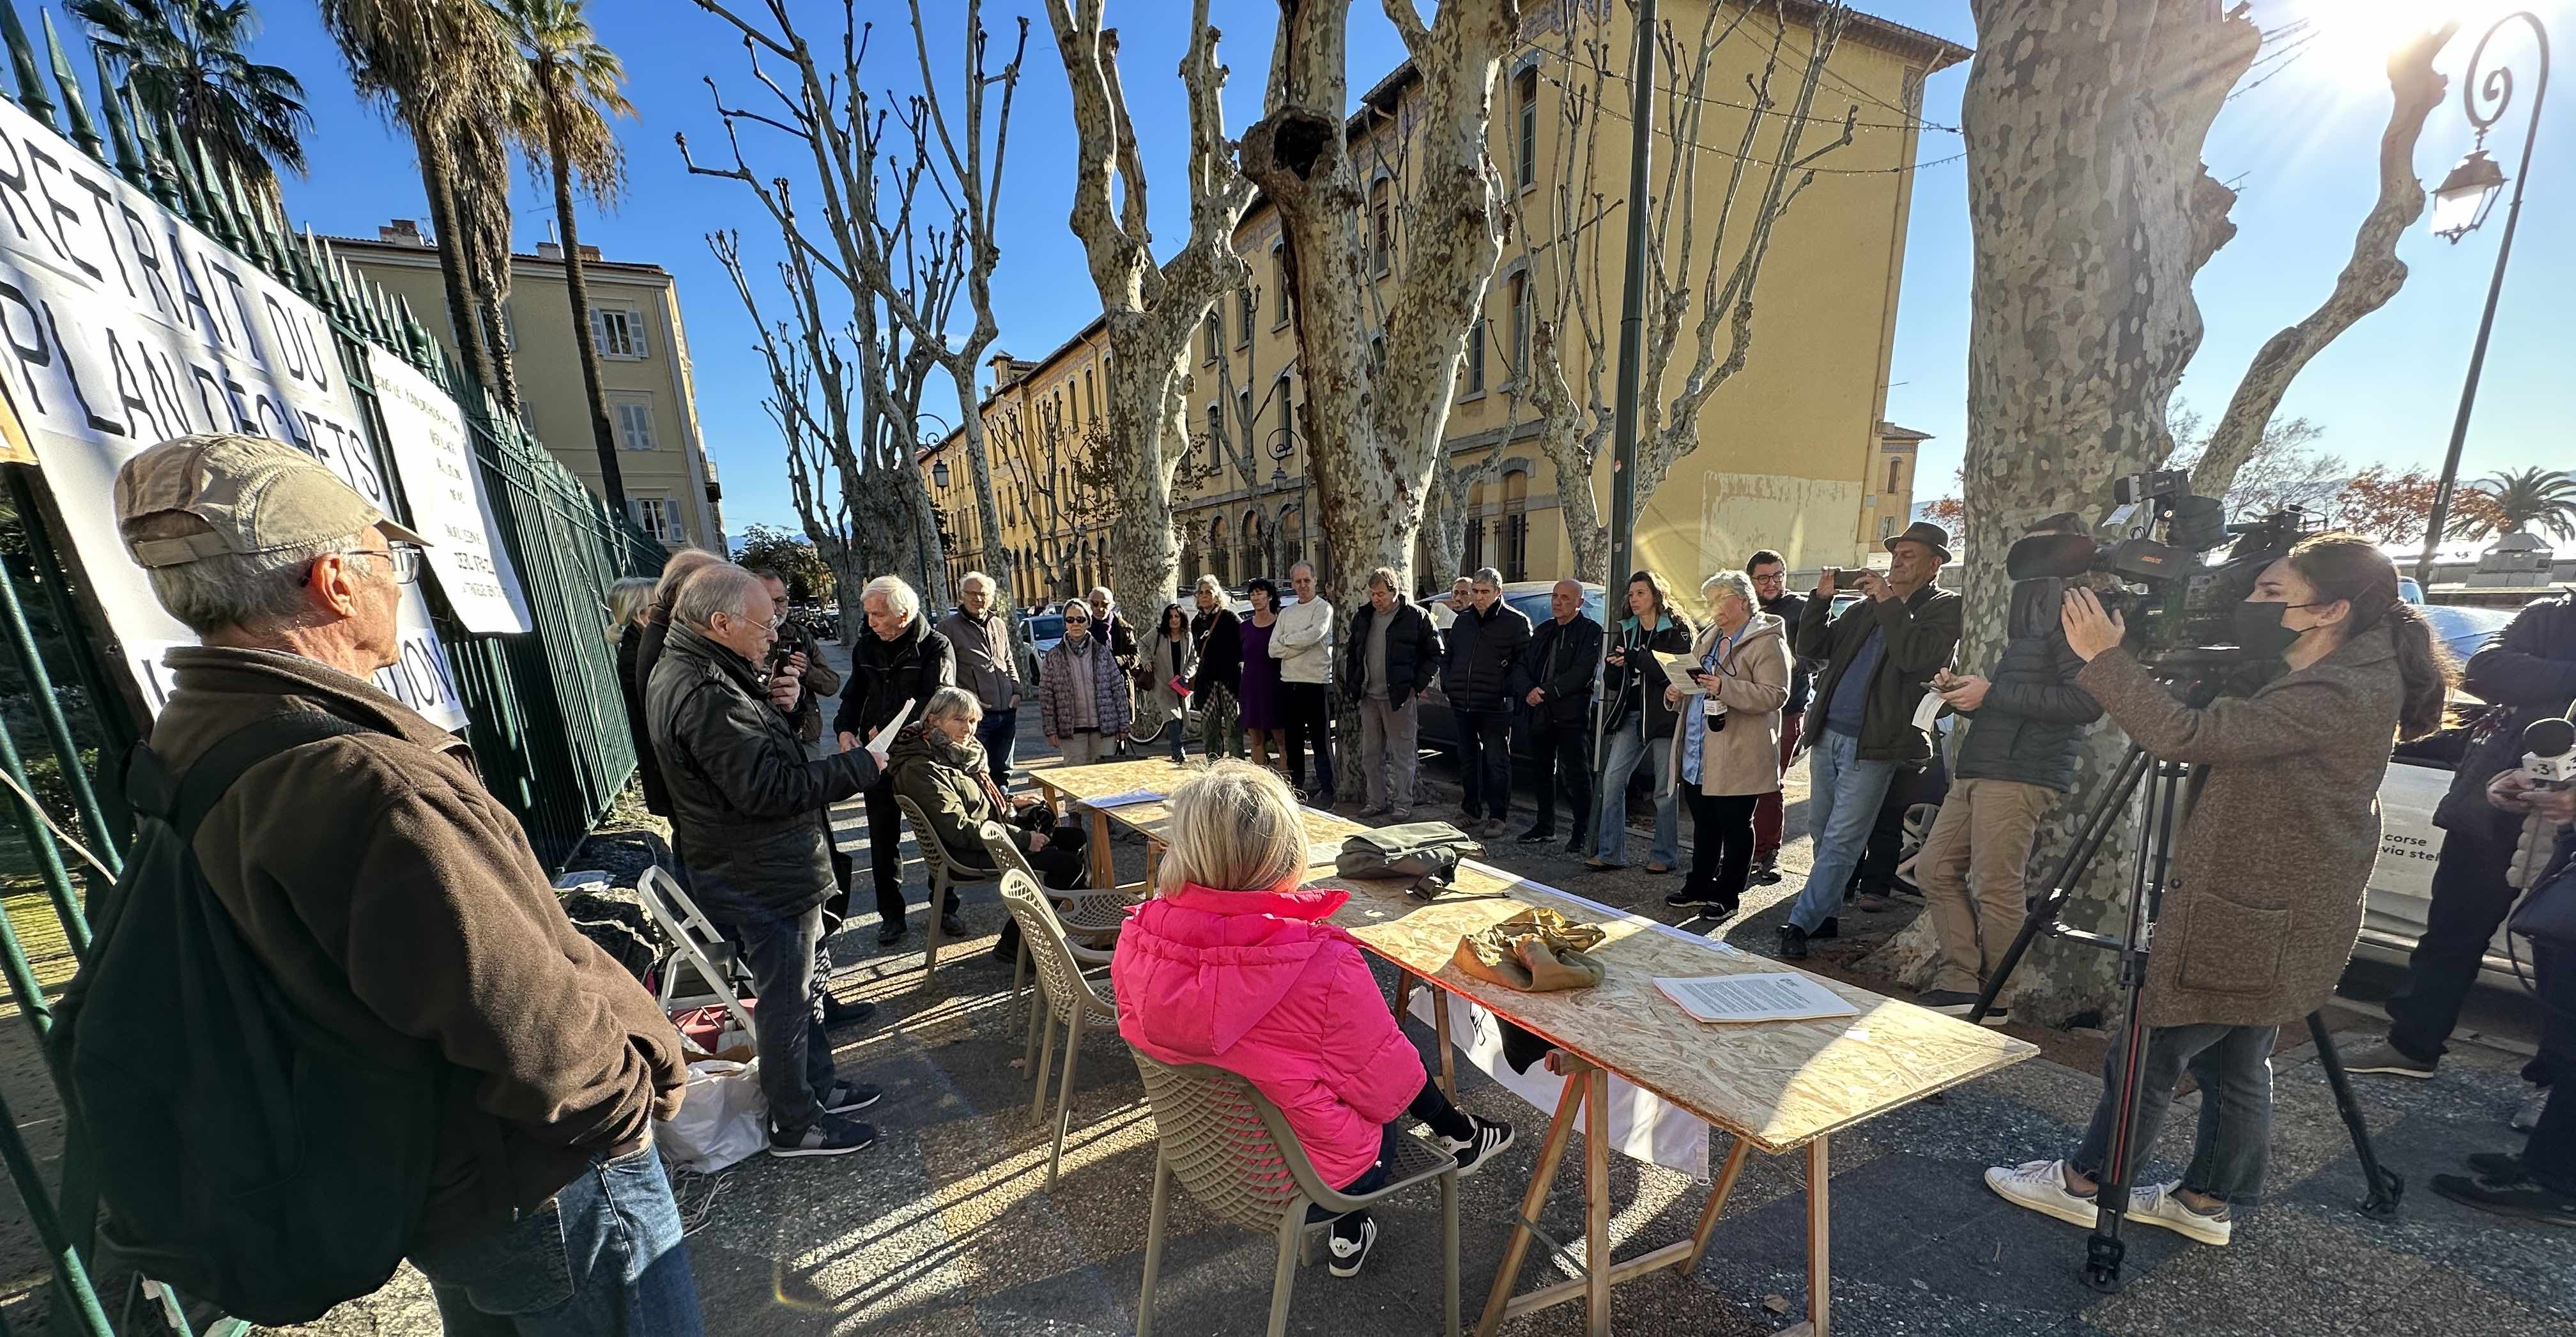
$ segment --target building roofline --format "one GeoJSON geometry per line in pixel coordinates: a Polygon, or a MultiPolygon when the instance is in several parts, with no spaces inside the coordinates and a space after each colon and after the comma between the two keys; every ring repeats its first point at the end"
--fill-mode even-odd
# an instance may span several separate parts
{"type": "Polygon", "coordinates": [[[1917,443],[1934,438],[1932,434],[1909,428],[1881,419],[1878,435],[1883,442],[1899,441],[1909,443],[1917,443]]]}
{"type": "MultiPolygon", "coordinates": [[[[317,238],[341,250],[364,250],[384,254],[414,255],[427,257],[435,264],[438,251],[434,245],[415,245],[379,239],[320,234],[317,238]]],[[[642,272],[669,278],[671,272],[658,264],[585,257],[585,268],[642,272]]],[[[510,258],[515,262],[523,261],[537,266],[563,266],[563,258],[513,251],[510,258]]]]}

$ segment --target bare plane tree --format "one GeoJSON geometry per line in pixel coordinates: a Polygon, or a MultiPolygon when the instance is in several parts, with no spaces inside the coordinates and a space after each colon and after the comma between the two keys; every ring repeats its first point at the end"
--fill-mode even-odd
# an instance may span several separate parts
{"type": "MultiPolygon", "coordinates": [[[[996,601],[1014,618],[1017,604],[979,401],[978,364],[998,333],[989,281],[999,261],[997,223],[1010,116],[1029,29],[1023,18],[1009,62],[992,71],[980,0],[963,2],[964,55],[954,114],[933,68],[921,5],[912,0],[909,17],[923,93],[879,109],[866,92],[862,72],[869,29],[856,18],[856,0],[845,0],[836,56],[826,61],[795,25],[789,0],[758,0],[766,22],[745,17],[722,0],[698,0],[699,6],[739,32],[754,81],[770,96],[773,111],[716,102],[734,152],[731,168],[688,166],[693,173],[739,180],[772,205],[790,245],[847,290],[853,310],[872,301],[930,365],[947,372],[955,390],[985,547],[978,561],[1000,586],[996,601]],[[746,123],[781,134],[806,151],[821,200],[822,228],[811,234],[792,225],[782,176],[765,188],[742,157],[739,130],[746,123]],[[896,127],[910,139],[913,152],[901,161],[888,158],[888,135],[896,127]],[[961,287],[974,323],[962,336],[950,327],[961,287]],[[923,275],[929,263],[953,265],[948,284],[934,288],[923,275]],[[783,61],[790,73],[784,81],[772,77],[763,59],[783,61]],[[933,198],[944,206],[944,217],[926,212],[933,198]]],[[[945,557],[934,552],[934,568],[945,573],[945,557]]],[[[916,473],[909,486],[927,494],[916,473]]]]}
{"type": "MultiPolygon", "coordinates": [[[[2264,42],[2243,6],[2101,4],[2099,0],[1973,0],[1980,43],[1962,105],[1976,269],[1969,368],[1965,506],[1983,533],[2009,538],[2040,517],[2060,511],[2099,512],[2112,478],[2165,463],[2174,451],[2170,406],[2204,329],[2190,286],[2197,272],[2233,235],[2233,192],[2210,176],[2199,160],[2210,126],[2264,42]]],[[[2379,195],[2357,230],[2353,257],[2317,311],[2266,342],[2195,467],[2195,489],[2221,495],[2259,443],[2293,375],[2326,343],[2395,293],[2405,274],[2392,249],[2424,205],[2412,152],[2447,83],[2431,64],[2453,29],[2450,25],[2407,41],[2387,61],[2392,103],[2379,159],[2379,195]]],[[[2043,1016],[2063,1016],[2098,1006],[2109,990],[2100,954],[2043,945],[2023,972],[2021,997],[2043,1016]]],[[[1968,625],[1961,662],[1990,664],[2002,646],[2008,590],[2003,541],[1979,541],[1965,565],[1968,625]]],[[[2080,928],[2102,926],[2135,848],[2134,832],[2115,831],[2066,917],[2080,928]]],[[[2116,730],[2100,730],[2077,792],[2043,834],[2059,850],[2121,747],[2116,730]]]]}
{"type": "MultiPolygon", "coordinates": [[[[1221,94],[1227,71],[1215,55],[1219,34],[1209,23],[1208,0],[1192,0],[1188,47],[1178,70],[1188,97],[1190,232],[1184,246],[1167,262],[1156,262],[1147,218],[1148,185],[1119,71],[1117,31],[1104,25],[1105,0],[1046,0],[1046,9],[1066,71],[1077,137],[1076,178],[1069,227],[1081,242],[1103,307],[1108,353],[1104,374],[1106,441],[1097,461],[1109,484],[1109,505],[1122,515],[1169,515],[1173,478],[1189,436],[1181,385],[1189,343],[1216,298],[1249,282],[1249,269],[1233,249],[1233,232],[1252,191],[1235,169],[1233,147],[1224,135],[1221,94]]],[[[1116,527],[1107,548],[1108,582],[1125,600],[1154,608],[1173,597],[1179,556],[1171,525],[1138,523],[1116,527]]]]}
{"type": "Polygon", "coordinates": [[[1529,397],[1541,420],[1540,442],[1558,477],[1559,502],[1579,576],[1607,583],[1610,538],[1590,481],[1618,421],[1607,381],[1614,368],[1626,208],[1649,207],[1635,496],[1642,506],[1680,460],[1699,447],[1704,405],[1746,364],[1753,341],[1755,297],[1776,224],[1817,176],[1812,165],[1852,142],[1860,108],[1849,104],[1837,125],[1814,120],[1816,93],[1851,11],[1846,3],[1823,4],[1807,22],[1812,41],[1796,40],[1784,6],[1773,0],[1767,18],[1740,40],[1768,41],[1760,71],[1746,84],[1752,100],[1730,155],[1698,149],[1716,95],[1710,80],[1720,48],[1766,7],[1710,5],[1695,37],[1686,40],[1669,22],[1654,36],[1661,72],[1657,131],[1660,185],[1650,202],[1621,200],[1625,180],[1606,180],[1607,170],[1625,171],[1627,54],[1611,36],[1609,11],[1581,10],[1588,18],[1568,28],[1559,52],[1565,71],[1552,187],[1542,192],[1537,216],[1520,220],[1543,265],[1545,311],[1529,334],[1529,397]],[[1704,205],[1698,176],[1705,158],[1726,172],[1724,188],[1704,205]],[[1675,364],[1685,344],[1694,350],[1686,367],[1675,364]]]}
{"type": "Polygon", "coordinates": [[[1383,564],[1410,573],[1416,535],[1444,452],[1446,425],[1467,340],[1504,243],[1503,183],[1485,148],[1493,83],[1501,59],[1516,38],[1521,10],[1516,0],[1445,0],[1427,23],[1413,0],[1382,0],[1407,49],[1410,82],[1390,93],[1396,121],[1369,107],[1363,132],[1409,137],[1414,196],[1438,206],[1418,210],[1405,230],[1406,262],[1376,313],[1367,198],[1352,154],[1347,71],[1347,4],[1281,2],[1264,117],[1242,137],[1242,169],[1278,210],[1292,294],[1320,529],[1332,547],[1332,597],[1340,607],[1356,607],[1368,570],[1383,564]]]}

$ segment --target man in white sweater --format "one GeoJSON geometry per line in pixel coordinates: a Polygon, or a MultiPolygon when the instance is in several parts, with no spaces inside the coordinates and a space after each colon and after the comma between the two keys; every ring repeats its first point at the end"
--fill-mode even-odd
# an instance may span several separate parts
{"type": "Polygon", "coordinates": [[[1289,573],[1297,601],[1280,612],[1269,643],[1269,654],[1280,662],[1286,759],[1292,786],[1306,794],[1309,805],[1328,809],[1336,801],[1331,739],[1331,698],[1328,686],[1335,641],[1335,608],[1320,595],[1313,565],[1300,561],[1289,573]],[[1306,791],[1305,752],[1310,739],[1315,756],[1316,790],[1306,791]]]}

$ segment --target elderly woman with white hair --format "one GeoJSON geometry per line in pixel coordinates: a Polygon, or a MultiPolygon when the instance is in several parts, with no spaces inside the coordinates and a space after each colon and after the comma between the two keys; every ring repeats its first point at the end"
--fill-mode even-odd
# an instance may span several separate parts
{"type": "MultiPolygon", "coordinates": [[[[1012,840],[1048,887],[1068,891],[1084,884],[1086,834],[1077,826],[1057,826],[1045,806],[1034,797],[1013,798],[1004,794],[991,775],[989,757],[976,736],[985,710],[976,694],[961,687],[943,687],[934,692],[917,720],[903,727],[889,748],[891,782],[895,793],[913,802],[933,829],[935,836],[954,861],[972,867],[988,867],[992,861],[979,833],[982,822],[997,821],[1009,828],[1012,840]]],[[[1015,960],[1018,942],[1016,927],[1006,918],[995,956],[1015,960]]]]}
{"type": "Polygon", "coordinates": [[[1711,576],[1702,586],[1712,621],[1697,637],[1691,650],[1698,664],[1688,688],[1668,686],[1665,701],[1677,710],[1671,773],[1691,809],[1694,831],[1693,861],[1684,887],[1666,898],[1667,905],[1719,923],[1737,913],[1748,876],[1754,843],[1753,818],[1759,797],[1781,789],[1780,744],[1781,710],[1787,698],[1792,668],[1784,620],[1761,610],[1749,576],[1730,570],[1711,576]]]}

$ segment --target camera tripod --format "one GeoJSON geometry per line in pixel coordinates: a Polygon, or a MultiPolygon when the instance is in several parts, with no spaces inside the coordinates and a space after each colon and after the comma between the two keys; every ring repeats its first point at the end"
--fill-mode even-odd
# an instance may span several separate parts
{"type": "MultiPolygon", "coordinates": [[[[2168,881],[2172,853],[2202,776],[2192,765],[2158,758],[2132,743],[2049,878],[2045,896],[2033,906],[2010,947],[1985,983],[1968,1019],[1980,1022],[2032,943],[2043,931],[2117,953],[2117,986],[2125,993],[2112,1139],[2098,1179],[2096,1228],[2087,1243],[2085,1281],[2095,1291],[2118,1291],[2125,1246],[2121,1233],[2140,1149],[2132,1145],[2139,1112],[2146,1031],[2141,1010],[2152,931],[2168,881]],[[2064,906],[2141,784],[2145,786],[2145,830],[2128,897],[2124,932],[2117,936],[2071,929],[2056,922],[2064,906]]],[[[2340,1115],[2348,1130],[2367,1184],[2367,1195],[2356,1207],[2364,1215],[2384,1219],[2395,1215],[2404,1189],[2404,1179],[2381,1165],[2336,1047],[2320,1014],[2312,1012],[2305,1018],[2340,1115]]],[[[2193,705],[2204,705],[2213,693],[2193,692],[2193,705]]]]}

